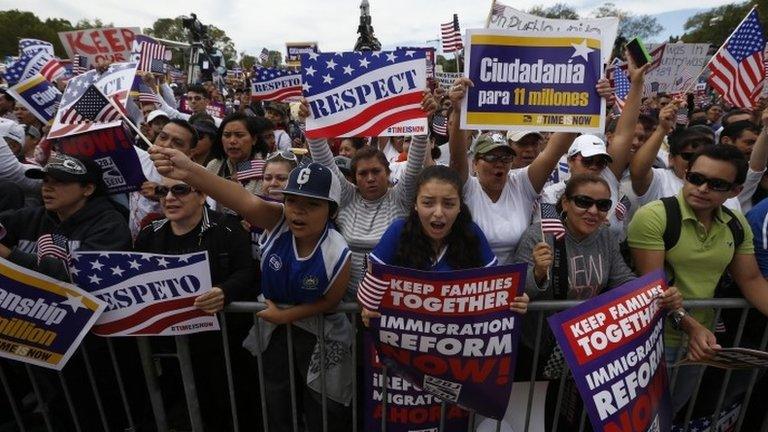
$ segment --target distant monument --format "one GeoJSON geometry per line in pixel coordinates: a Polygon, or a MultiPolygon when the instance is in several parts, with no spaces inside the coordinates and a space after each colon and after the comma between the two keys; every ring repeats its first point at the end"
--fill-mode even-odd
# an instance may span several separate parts
{"type": "Polygon", "coordinates": [[[354,51],[377,51],[381,50],[381,44],[375,36],[374,34],[374,30],[371,24],[370,6],[369,5],[368,0],[362,0],[360,7],[360,19],[357,32],[359,36],[354,48],[354,51]]]}

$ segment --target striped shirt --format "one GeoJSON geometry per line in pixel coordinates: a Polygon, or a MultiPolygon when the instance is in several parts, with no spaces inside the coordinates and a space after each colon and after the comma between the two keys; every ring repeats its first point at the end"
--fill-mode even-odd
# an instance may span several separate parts
{"type": "Polygon", "coordinates": [[[310,149],[313,160],[326,166],[338,177],[341,184],[341,201],[336,221],[337,228],[347,242],[351,251],[351,275],[345,300],[352,301],[356,299],[357,288],[367,266],[367,256],[378,243],[381,237],[392,222],[398,218],[407,217],[413,205],[413,201],[416,190],[416,178],[423,166],[427,144],[426,137],[416,136],[412,140],[405,169],[398,183],[387,191],[381,198],[372,201],[362,198],[355,185],[347,181],[334,162],[333,155],[325,139],[309,140],[310,149]]]}

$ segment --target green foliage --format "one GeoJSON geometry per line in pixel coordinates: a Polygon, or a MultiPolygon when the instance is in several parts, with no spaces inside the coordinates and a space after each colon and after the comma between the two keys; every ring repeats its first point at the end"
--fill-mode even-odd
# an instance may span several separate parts
{"type": "MultiPolygon", "coordinates": [[[[159,38],[177,41],[188,41],[187,31],[183,26],[182,20],[183,16],[178,16],[174,18],[161,18],[155,21],[151,28],[145,29],[145,34],[159,38]]],[[[228,37],[224,31],[212,25],[208,25],[208,34],[214,42],[214,46],[222,51],[226,62],[234,61],[237,57],[237,52],[233,41],[228,37]]]]}
{"type": "Polygon", "coordinates": [[[240,60],[239,65],[245,70],[249,70],[256,64],[257,60],[255,56],[249,55],[244,52],[240,52],[240,60]]]}
{"type": "MultiPolygon", "coordinates": [[[[696,43],[709,43],[718,46],[722,45],[726,39],[735,29],[741,21],[755,4],[755,2],[745,2],[722,6],[703,12],[697,14],[688,19],[685,24],[685,32],[682,36],[683,42],[696,43]]],[[[761,1],[757,2],[760,19],[764,29],[768,29],[768,2],[761,1]]]]}
{"type": "Polygon", "coordinates": [[[527,12],[530,14],[553,19],[579,19],[578,13],[571,7],[563,3],[558,3],[556,4],[545,8],[539,5],[532,8],[527,12]]]}
{"type": "Polygon", "coordinates": [[[649,39],[661,32],[664,28],[657,22],[656,18],[646,15],[633,16],[630,12],[618,9],[614,3],[608,2],[602,5],[592,13],[598,18],[607,17],[618,17],[620,20],[618,34],[628,39],[639,37],[643,39],[649,39]]]}
{"type": "Polygon", "coordinates": [[[57,32],[73,30],[73,26],[69,21],[61,19],[48,19],[41,21],[36,15],[31,12],[15,10],[5,10],[0,12],[0,56],[14,56],[18,55],[18,41],[22,38],[34,38],[51,42],[54,44],[55,53],[60,56],[66,57],[66,53],[58,38],[57,32]]]}
{"type": "Polygon", "coordinates": [[[269,53],[268,58],[264,66],[271,67],[278,67],[282,65],[283,61],[283,57],[281,52],[279,51],[270,50],[269,53]]]}

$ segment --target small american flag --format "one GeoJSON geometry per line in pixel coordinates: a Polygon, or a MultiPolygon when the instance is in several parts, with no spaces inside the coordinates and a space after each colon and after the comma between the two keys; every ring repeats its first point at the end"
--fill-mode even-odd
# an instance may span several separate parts
{"type": "Polygon", "coordinates": [[[259,179],[263,177],[263,172],[265,164],[265,161],[260,159],[256,159],[252,160],[248,160],[238,163],[236,167],[237,171],[237,180],[240,181],[255,179],[259,179]]]}
{"type": "Polygon", "coordinates": [[[615,210],[615,214],[618,221],[623,221],[627,214],[631,208],[631,203],[628,197],[624,195],[617,204],[615,210]]]}
{"type": "Polygon", "coordinates": [[[378,310],[382,298],[389,285],[387,282],[374,276],[370,273],[366,271],[364,276],[360,283],[357,294],[358,300],[363,307],[370,310],[378,310]]]}
{"type": "Polygon", "coordinates": [[[616,102],[618,108],[620,112],[623,110],[625,103],[627,97],[630,89],[630,82],[625,72],[619,68],[614,68],[614,82],[616,102]]]}
{"type": "Polygon", "coordinates": [[[160,104],[159,98],[145,82],[140,80],[137,82],[138,92],[138,99],[140,103],[149,103],[160,104]]]}
{"type": "Polygon", "coordinates": [[[730,36],[725,43],[714,56],[708,65],[710,72],[709,83],[723,98],[727,102],[737,107],[750,108],[756,104],[764,83],[765,70],[763,52],[766,42],[762,26],[755,6],[730,36]]]}
{"type": "Polygon", "coordinates": [[[260,53],[259,55],[259,59],[262,64],[263,64],[268,60],[269,56],[269,51],[267,48],[263,48],[260,53]]]}
{"type": "Polygon", "coordinates": [[[69,254],[68,239],[64,236],[60,234],[45,234],[40,236],[37,243],[37,252],[38,264],[41,262],[42,258],[47,256],[67,261],[68,262],[70,257],[69,254]]]}
{"type": "Polygon", "coordinates": [[[140,62],[139,60],[138,70],[153,73],[164,73],[164,62],[166,55],[166,47],[158,43],[147,41],[142,41],[140,44],[140,62]]]}
{"type": "Polygon", "coordinates": [[[85,92],[76,103],[71,106],[61,117],[62,123],[76,123],[88,120],[98,123],[106,123],[121,119],[121,113],[108,100],[94,84],[91,84],[85,92]]]}
{"type": "Polygon", "coordinates": [[[72,75],[75,76],[82,74],[88,71],[88,58],[79,54],[75,54],[72,59],[72,75]]]}
{"type": "Polygon", "coordinates": [[[453,14],[453,20],[447,23],[441,24],[442,46],[443,52],[452,52],[461,50],[463,46],[457,14],[453,14]]]}
{"type": "Polygon", "coordinates": [[[542,234],[551,234],[558,240],[564,237],[565,233],[565,227],[560,217],[554,204],[544,203],[540,203],[542,234]]]}
{"type": "Polygon", "coordinates": [[[447,137],[447,120],[445,116],[441,115],[435,115],[432,122],[432,130],[434,134],[442,135],[447,137]]]}
{"type": "Polygon", "coordinates": [[[40,70],[40,74],[44,76],[47,80],[52,82],[67,72],[62,63],[56,58],[51,58],[40,70]]]}

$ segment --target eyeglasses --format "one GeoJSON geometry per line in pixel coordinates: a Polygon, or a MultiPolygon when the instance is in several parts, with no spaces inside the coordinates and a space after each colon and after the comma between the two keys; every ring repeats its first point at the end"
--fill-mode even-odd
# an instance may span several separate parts
{"type": "Polygon", "coordinates": [[[478,158],[486,162],[491,163],[499,162],[504,163],[510,163],[513,161],[514,155],[509,155],[487,154],[483,154],[478,156],[478,158]]]}
{"type": "Polygon", "coordinates": [[[607,167],[609,163],[609,159],[603,156],[597,156],[585,157],[581,156],[581,162],[584,167],[589,168],[595,167],[599,169],[603,169],[607,167]]]}
{"type": "Polygon", "coordinates": [[[189,185],[185,184],[176,184],[170,187],[161,185],[155,187],[155,196],[159,198],[165,198],[169,192],[176,197],[180,197],[185,196],[196,190],[189,185]]]}
{"type": "Polygon", "coordinates": [[[688,162],[690,162],[693,158],[695,156],[695,152],[682,152],[677,155],[679,156],[684,160],[688,162]]]}
{"type": "Polygon", "coordinates": [[[297,162],[297,158],[295,154],[288,150],[281,150],[270,153],[264,161],[271,161],[280,158],[289,161],[297,162]]]}
{"type": "Polygon", "coordinates": [[[191,96],[192,95],[187,95],[186,98],[188,100],[200,101],[200,100],[204,99],[204,97],[199,95],[191,96]]]}
{"type": "Polygon", "coordinates": [[[699,173],[690,171],[686,173],[686,181],[687,181],[696,186],[700,186],[706,183],[711,190],[721,192],[725,192],[729,191],[734,187],[734,183],[722,179],[716,178],[711,178],[699,173]]]}
{"type": "Polygon", "coordinates": [[[580,208],[585,210],[590,209],[593,205],[597,207],[598,211],[605,212],[609,211],[612,205],[612,199],[595,199],[588,196],[582,195],[575,195],[569,198],[576,206],[580,208]]]}

